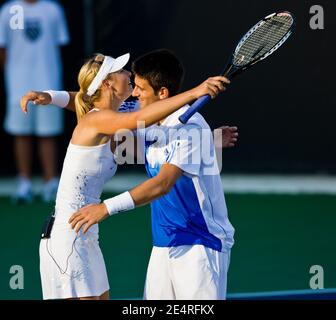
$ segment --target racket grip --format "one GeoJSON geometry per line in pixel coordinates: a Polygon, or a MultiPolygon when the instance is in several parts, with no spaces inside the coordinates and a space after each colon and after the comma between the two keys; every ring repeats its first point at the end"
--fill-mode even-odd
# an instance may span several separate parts
{"type": "Polygon", "coordinates": [[[209,95],[204,95],[196,100],[188,109],[188,110],[179,117],[179,121],[184,124],[202,107],[208,102],[211,100],[211,96],[209,95]]]}

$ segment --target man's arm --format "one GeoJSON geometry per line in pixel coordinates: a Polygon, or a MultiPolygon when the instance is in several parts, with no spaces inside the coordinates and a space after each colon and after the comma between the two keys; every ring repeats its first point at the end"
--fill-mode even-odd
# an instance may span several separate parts
{"type": "MultiPolygon", "coordinates": [[[[73,112],[76,112],[75,105],[75,97],[77,93],[78,92],[67,92],[69,99],[68,103],[65,107],[58,104],[54,101],[52,101],[52,98],[50,94],[45,92],[35,91],[29,91],[22,97],[20,102],[22,111],[26,113],[27,113],[27,108],[28,104],[30,101],[37,105],[48,105],[52,103],[57,106],[64,108],[73,112]]],[[[56,91],[54,92],[58,93],[61,91],[56,91]]]]}
{"type": "MultiPolygon", "coordinates": [[[[159,174],[152,178],[147,180],[136,187],[129,191],[130,196],[131,196],[136,207],[147,204],[160,197],[168,193],[182,174],[182,170],[175,165],[165,164],[161,168],[159,174]]],[[[104,203],[99,204],[94,204],[84,207],[72,215],[69,221],[73,230],[74,228],[77,233],[85,223],[86,224],[83,230],[84,234],[93,225],[100,222],[110,216],[106,204],[104,203]]]]}
{"type": "Polygon", "coordinates": [[[158,175],[152,178],[147,180],[130,191],[130,193],[136,206],[141,206],[147,204],[160,197],[170,192],[171,189],[175,184],[179,177],[180,178],[182,174],[182,170],[176,166],[167,163],[162,166],[158,175]]]}

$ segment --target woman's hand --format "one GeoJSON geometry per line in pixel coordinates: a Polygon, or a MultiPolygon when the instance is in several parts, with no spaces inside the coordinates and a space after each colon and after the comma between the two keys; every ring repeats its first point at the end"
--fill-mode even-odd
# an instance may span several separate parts
{"type": "Polygon", "coordinates": [[[24,113],[27,113],[27,108],[28,104],[30,101],[34,103],[34,104],[47,105],[51,103],[51,97],[48,93],[44,92],[34,91],[28,91],[21,99],[20,104],[21,108],[24,113]]]}

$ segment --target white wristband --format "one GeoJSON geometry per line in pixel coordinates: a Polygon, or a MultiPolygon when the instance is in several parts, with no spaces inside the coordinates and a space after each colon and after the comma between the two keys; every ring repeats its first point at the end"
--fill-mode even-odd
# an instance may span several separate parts
{"type": "Polygon", "coordinates": [[[61,108],[65,108],[68,104],[70,100],[70,94],[66,91],[61,91],[47,90],[42,92],[48,93],[51,97],[51,104],[52,104],[61,108]]]}
{"type": "Polygon", "coordinates": [[[128,191],[125,192],[112,198],[107,199],[103,201],[106,206],[108,210],[109,215],[112,215],[121,212],[133,209],[135,208],[135,204],[133,200],[133,199],[128,191]]]}

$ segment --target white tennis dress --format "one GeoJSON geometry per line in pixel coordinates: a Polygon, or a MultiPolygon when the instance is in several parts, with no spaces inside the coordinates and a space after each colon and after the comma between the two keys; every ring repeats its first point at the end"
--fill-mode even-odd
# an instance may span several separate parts
{"type": "Polygon", "coordinates": [[[105,182],[115,174],[117,166],[110,148],[110,141],[102,145],[89,147],[75,145],[70,142],[65,158],[56,200],[55,212],[56,216],[50,239],[42,239],[40,243],[40,267],[43,295],[43,299],[61,299],[94,296],[99,296],[109,289],[108,279],[105,264],[98,240],[98,225],[93,225],[85,235],[80,231],[77,235],[68,222],[71,215],[83,206],[100,203],[100,198],[105,182]]]}

